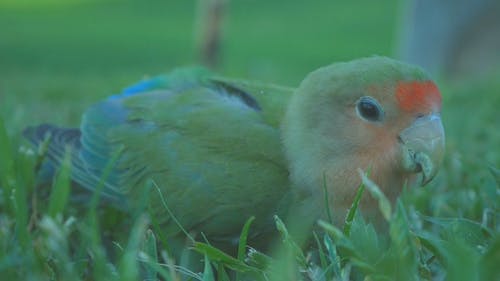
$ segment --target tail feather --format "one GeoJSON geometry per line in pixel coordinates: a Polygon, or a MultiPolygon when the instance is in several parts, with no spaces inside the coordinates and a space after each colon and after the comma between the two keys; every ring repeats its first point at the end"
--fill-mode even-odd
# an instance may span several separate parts
{"type": "Polygon", "coordinates": [[[75,128],[62,128],[47,124],[43,124],[38,126],[26,128],[23,132],[24,137],[28,139],[32,144],[33,146],[38,147],[48,141],[47,153],[47,157],[52,161],[54,166],[59,166],[63,160],[67,149],[74,153],[80,150],[81,146],[80,138],[81,134],[80,130],[75,128]]]}
{"type": "MultiPolygon", "coordinates": [[[[81,193],[86,196],[91,195],[88,191],[94,191],[94,188],[99,185],[102,177],[101,171],[94,171],[88,167],[85,163],[81,161],[80,154],[83,147],[81,141],[81,133],[80,129],[74,128],[64,128],[58,127],[48,124],[43,124],[38,126],[25,128],[23,135],[34,147],[38,148],[45,144],[47,145],[44,162],[38,171],[38,179],[39,183],[48,183],[52,181],[55,173],[58,169],[64,160],[66,153],[71,153],[72,177],[73,182],[79,186],[84,188],[86,192],[81,193]]],[[[110,187],[108,181],[103,181],[104,186],[100,194],[109,199],[121,198],[116,202],[123,202],[120,194],[116,192],[116,188],[110,187]]]]}
{"type": "Polygon", "coordinates": [[[80,141],[81,133],[79,129],[73,128],[62,128],[58,127],[48,124],[44,124],[34,127],[30,127],[26,128],[23,132],[23,136],[29,140],[33,145],[37,146],[44,142],[50,137],[50,145],[53,149],[62,147],[63,148],[68,145],[74,148],[79,149],[81,146],[80,141]]]}

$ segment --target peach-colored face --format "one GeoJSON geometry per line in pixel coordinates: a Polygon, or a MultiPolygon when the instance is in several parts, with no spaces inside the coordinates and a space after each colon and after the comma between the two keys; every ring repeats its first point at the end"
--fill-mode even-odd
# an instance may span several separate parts
{"type": "Polygon", "coordinates": [[[440,111],[441,107],[441,97],[438,87],[431,81],[412,81],[410,82],[399,82],[396,87],[396,97],[400,107],[403,110],[410,113],[420,113],[424,114],[432,112],[440,111]]]}
{"type": "MultiPolygon", "coordinates": [[[[400,165],[407,155],[403,154],[402,131],[407,133],[417,124],[416,131],[423,134],[422,138],[430,134],[441,134],[432,125],[437,123],[429,121],[434,118],[438,118],[442,100],[439,90],[433,81],[413,81],[399,81],[392,85],[369,85],[365,92],[370,97],[376,100],[383,112],[383,116],[380,120],[374,121],[367,120],[358,115],[360,111],[356,111],[359,118],[351,118],[356,116],[352,113],[353,109],[349,107],[352,124],[346,128],[344,135],[353,135],[351,144],[356,143],[359,150],[357,161],[373,168],[371,176],[380,186],[402,186],[405,179],[415,174],[414,170],[410,171],[400,165]],[[422,131],[425,126],[430,126],[427,132],[422,131]],[[430,125],[420,126],[425,120],[430,125]],[[401,181],[399,185],[394,182],[399,179],[401,181]]],[[[387,189],[383,191],[396,196],[397,190],[387,189]]],[[[411,144],[415,140],[404,140],[411,144]]],[[[439,165],[439,158],[435,165],[439,165]]],[[[433,155],[428,156],[433,159],[433,155]]]]}

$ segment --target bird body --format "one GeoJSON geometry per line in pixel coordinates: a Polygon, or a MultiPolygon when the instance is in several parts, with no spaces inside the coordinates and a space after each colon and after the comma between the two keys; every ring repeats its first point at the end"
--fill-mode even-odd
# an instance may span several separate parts
{"type": "MultiPolygon", "coordinates": [[[[204,233],[209,239],[234,241],[248,217],[255,216],[252,235],[259,236],[271,231],[275,214],[291,219],[313,221],[325,214],[325,195],[329,199],[337,224],[341,221],[360,183],[358,169],[371,169],[371,176],[394,201],[404,184],[415,181],[416,173],[423,173],[422,183],[426,183],[435,175],[441,159],[444,135],[439,117],[440,101],[439,90],[420,69],[384,57],[373,57],[324,67],[309,74],[297,89],[222,78],[202,69],[180,69],[168,75],[141,82],[91,107],[85,112],[79,129],[66,129],[45,125],[25,129],[25,136],[36,146],[49,134],[48,159],[49,165],[56,166],[63,160],[66,145],[71,147],[72,177],[77,184],[92,192],[103,181],[102,196],[123,209],[136,208],[140,198],[146,198],[148,210],[169,237],[180,235],[179,223],[187,230],[204,233]]],[[[366,199],[362,210],[373,213],[373,203],[366,199]]]]}

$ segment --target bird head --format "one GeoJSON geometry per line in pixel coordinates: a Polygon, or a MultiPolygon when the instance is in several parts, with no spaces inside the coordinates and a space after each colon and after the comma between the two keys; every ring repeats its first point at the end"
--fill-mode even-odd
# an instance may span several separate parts
{"type": "Polygon", "coordinates": [[[370,171],[370,178],[377,183],[390,199],[395,200],[404,185],[425,185],[434,178],[442,161],[444,150],[444,132],[440,117],[441,105],[441,97],[438,88],[420,68],[384,57],[371,57],[344,63],[338,63],[318,69],[307,76],[291,98],[282,127],[282,134],[292,182],[296,187],[310,193],[322,193],[323,187],[327,186],[329,194],[339,204],[349,206],[361,181],[358,170],[370,171]]]}

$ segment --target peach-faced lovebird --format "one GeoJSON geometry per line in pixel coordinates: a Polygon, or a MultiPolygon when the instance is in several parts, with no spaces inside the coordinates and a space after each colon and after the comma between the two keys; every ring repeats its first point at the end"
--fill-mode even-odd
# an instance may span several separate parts
{"type": "MultiPolygon", "coordinates": [[[[444,152],[444,133],[440,117],[441,97],[438,88],[420,68],[383,57],[370,57],[343,63],[337,63],[315,70],[306,77],[297,89],[223,78],[201,69],[183,69],[139,83],[89,108],[84,114],[79,128],[62,128],[50,125],[27,128],[23,134],[36,146],[48,138],[47,161],[44,166],[54,171],[62,161],[67,147],[71,148],[72,178],[75,184],[91,192],[101,185],[101,195],[111,204],[127,209],[137,208],[139,199],[147,195],[147,206],[150,214],[168,236],[173,237],[182,234],[179,225],[192,232],[203,232],[210,240],[233,241],[238,236],[245,221],[252,216],[257,217],[252,226],[252,237],[261,236],[274,228],[274,214],[290,220],[315,220],[324,216],[327,201],[336,223],[340,224],[353,200],[361,181],[359,170],[370,171],[369,176],[393,202],[405,185],[423,185],[432,180],[438,170],[444,152]]],[[[361,211],[368,214],[378,212],[374,199],[365,193],[361,202],[361,211]]]]}

